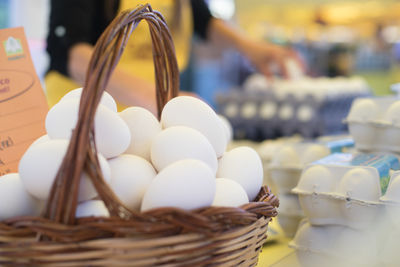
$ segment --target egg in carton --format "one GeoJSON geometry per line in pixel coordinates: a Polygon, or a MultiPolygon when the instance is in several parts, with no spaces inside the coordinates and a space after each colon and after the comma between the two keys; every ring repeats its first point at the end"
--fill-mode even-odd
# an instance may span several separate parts
{"type": "Polygon", "coordinates": [[[330,266],[334,267],[339,266],[379,266],[379,242],[376,242],[376,233],[353,229],[339,225],[335,225],[315,226],[311,224],[306,220],[302,220],[298,230],[294,238],[289,244],[290,247],[295,249],[297,258],[300,265],[309,267],[330,266]]]}
{"type": "Polygon", "coordinates": [[[349,131],[355,141],[355,145],[357,149],[367,152],[380,151],[384,151],[400,153],[400,142],[397,137],[400,135],[400,121],[399,117],[400,111],[400,100],[395,97],[376,97],[374,98],[360,98],[355,100],[345,121],[348,125],[349,131]]]}
{"type": "Polygon", "coordinates": [[[278,193],[289,193],[298,183],[301,173],[306,165],[307,164],[322,158],[332,153],[341,152],[348,148],[353,146],[353,139],[346,137],[342,139],[331,140],[324,142],[303,142],[285,145],[276,150],[274,155],[271,159],[270,163],[267,169],[272,180],[278,189],[278,193]]]}
{"type": "MultiPolygon", "coordinates": [[[[260,124],[258,113],[260,109],[261,99],[269,99],[270,93],[255,91],[245,92],[241,90],[230,90],[229,93],[218,94],[216,98],[218,103],[218,107],[219,113],[227,118],[231,124],[234,130],[234,139],[247,139],[258,140],[262,139],[260,127],[255,126],[260,124]]],[[[270,130],[271,138],[274,137],[274,133],[270,130]]]]}
{"type": "Polygon", "coordinates": [[[258,100],[259,102],[258,119],[258,123],[257,127],[260,129],[260,133],[264,139],[269,139],[277,137],[279,133],[280,122],[277,116],[279,109],[280,103],[276,96],[273,92],[265,92],[263,96],[260,96],[258,100]]]}
{"type": "Polygon", "coordinates": [[[399,162],[396,156],[385,154],[360,154],[338,153],[324,158],[309,165],[304,169],[298,184],[291,192],[298,194],[301,207],[309,221],[313,225],[320,225],[333,224],[342,225],[358,229],[365,229],[369,227],[376,217],[382,214],[381,202],[379,200],[385,193],[389,183],[391,170],[399,170],[399,162]]]}

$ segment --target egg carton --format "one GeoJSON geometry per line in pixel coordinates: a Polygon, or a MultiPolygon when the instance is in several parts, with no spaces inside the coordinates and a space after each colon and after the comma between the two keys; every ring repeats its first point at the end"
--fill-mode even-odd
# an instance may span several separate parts
{"type": "Polygon", "coordinates": [[[363,83],[355,86],[351,79],[342,79],[338,82],[327,79],[322,82],[318,82],[313,79],[308,79],[297,81],[285,81],[277,82],[273,86],[267,85],[263,87],[259,85],[253,87],[245,85],[253,89],[242,90],[238,89],[227,92],[221,93],[216,96],[217,108],[221,114],[228,118],[233,127],[235,138],[241,138],[257,140],[261,140],[284,136],[290,136],[297,133],[309,138],[347,131],[346,125],[342,123],[350,108],[352,101],[358,97],[370,95],[370,89],[363,83]],[[326,86],[331,83],[335,85],[326,86]]]}
{"type": "Polygon", "coordinates": [[[287,237],[294,237],[300,222],[304,218],[304,214],[301,209],[298,199],[297,195],[292,194],[288,193],[279,195],[280,205],[278,209],[278,214],[277,219],[279,224],[287,237]]]}
{"type": "Polygon", "coordinates": [[[300,204],[306,216],[311,224],[316,225],[337,224],[359,229],[364,228],[368,228],[375,218],[381,214],[382,210],[380,199],[386,192],[389,183],[391,172],[399,169],[399,162],[396,156],[391,155],[375,154],[359,154],[337,153],[309,165],[304,170],[298,184],[292,191],[299,196],[300,204]]]}
{"type": "Polygon", "coordinates": [[[392,223],[393,228],[400,233],[400,171],[397,171],[393,173],[389,184],[385,195],[383,195],[380,199],[381,202],[385,204],[386,213],[389,219],[392,223]]]}
{"type": "Polygon", "coordinates": [[[379,234],[385,239],[381,246],[381,254],[382,266],[397,266],[400,261],[400,256],[398,252],[398,243],[400,239],[400,172],[396,171],[391,175],[391,179],[386,192],[380,199],[385,207],[385,214],[381,216],[381,220],[385,223],[380,229],[379,234]]]}
{"type": "Polygon", "coordinates": [[[311,162],[318,160],[330,154],[340,152],[345,152],[347,148],[351,148],[354,144],[353,140],[348,136],[341,136],[337,138],[331,137],[319,142],[299,142],[281,146],[275,152],[267,168],[269,175],[274,183],[277,187],[279,193],[288,193],[297,185],[304,167],[311,162]]]}
{"type": "Polygon", "coordinates": [[[400,238],[400,232],[397,228],[396,231],[393,231],[393,228],[389,228],[390,230],[386,232],[384,236],[385,238],[384,242],[381,242],[381,247],[380,256],[381,262],[382,262],[380,266],[398,266],[400,261],[400,255],[398,249],[398,245],[400,238]]]}
{"type": "Polygon", "coordinates": [[[372,267],[376,266],[380,266],[379,254],[379,243],[374,232],[353,229],[343,226],[337,225],[315,226],[306,221],[302,221],[294,238],[289,244],[290,247],[295,249],[297,258],[300,265],[309,267],[330,266],[334,267],[339,266],[368,266],[372,267]]]}
{"type": "Polygon", "coordinates": [[[268,184],[273,192],[277,192],[275,185],[270,176],[268,168],[270,163],[272,159],[280,148],[288,144],[301,142],[303,140],[301,136],[296,135],[291,137],[284,137],[276,139],[269,139],[265,140],[257,145],[256,150],[260,157],[262,161],[264,174],[264,184],[268,184]]]}
{"type": "Polygon", "coordinates": [[[374,98],[360,98],[355,100],[345,121],[348,125],[349,131],[355,141],[356,148],[362,151],[370,152],[377,151],[386,151],[400,153],[400,140],[397,138],[400,134],[400,121],[399,117],[400,111],[400,99],[396,97],[376,97],[374,98]]]}

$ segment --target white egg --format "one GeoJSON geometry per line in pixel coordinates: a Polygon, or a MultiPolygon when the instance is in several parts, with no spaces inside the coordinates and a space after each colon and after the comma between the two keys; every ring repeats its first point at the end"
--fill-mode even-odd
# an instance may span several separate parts
{"type": "MultiPolygon", "coordinates": [[[[117,112],[117,105],[114,99],[108,92],[104,91],[100,101],[100,105],[101,104],[107,107],[111,110],[115,112],[117,112]]],[[[63,96],[60,101],[62,101],[68,99],[78,99],[80,100],[82,92],[82,88],[79,88],[72,90],[63,96]]]]}
{"type": "Polygon", "coordinates": [[[354,101],[351,108],[347,119],[350,120],[361,121],[365,122],[367,121],[376,119],[379,116],[380,110],[379,106],[371,99],[366,98],[362,99],[359,99],[354,101]]]}
{"type": "Polygon", "coordinates": [[[386,120],[388,122],[393,124],[394,126],[399,127],[400,125],[400,101],[397,101],[395,102],[389,106],[384,115],[384,120],[386,120]]]}
{"type": "MultiPolygon", "coordinates": [[[[22,181],[25,187],[30,194],[39,199],[44,200],[48,198],[52,186],[63,159],[66,153],[69,142],[69,140],[55,139],[29,147],[21,159],[19,165],[19,173],[22,181]]],[[[84,173],[80,183],[80,190],[79,195],[80,201],[94,197],[94,189],[88,177],[87,178],[84,173]]],[[[106,180],[110,180],[109,167],[107,161],[99,155],[99,159],[102,171],[106,180]]]]}
{"type": "Polygon", "coordinates": [[[300,159],[298,154],[294,148],[290,146],[282,146],[276,151],[275,155],[272,159],[271,164],[275,166],[286,167],[299,166],[300,162],[300,159]]]}
{"type": "Polygon", "coordinates": [[[216,192],[214,200],[211,206],[238,207],[245,204],[249,202],[248,197],[246,192],[240,184],[233,180],[224,178],[216,178],[216,192]]]}
{"type": "Polygon", "coordinates": [[[217,115],[211,107],[204,102],[197,98],[188,96],[181,96],[171,99],[165,106],[161,115],[161,122],[163,127],[166,128],[174,126],[185,126],[193,128],[202,133],[209,141],[213,147],[218,157],[222,156],[226,149],[227,144],[226,133],[217,115]]]}
{"type": "Polygon", "coordinates": [[[126,109],[119,113],[120,117],[125,121],[128,126],[130,130],[131,136],[131,141],[129,146],[125,153],[139,156],[149,161],[150,161],[150,154],[151,144],[154,138],[161,130],[161,124],[153,114],[149,111],[143,108],[139,107],[131,107],[126,109]]]}
{"type": "Polygon", "coordinates": [[[76,211],[76,218],[89,217],[110,217],[109,211],[107,209],[103,201],[99,200],[88,200],[90,201],[83,202],[79,204],[78,205],[76,211]]]}
{"type": "Polygon", "coordinates": [[[243,87],[245,90],[258,91],[262,91],[266,90],[270,87],[270,83],[267,78],[264,75],[257,73],[250,75],[246,80],[243,85],[243,87]]]}
{"type": "Polygon", "coordinates": [[[327,193],[331,192],[335,190],[336,179],[330,170],[324,166],[320,165],[312,165],[312,166],[304,170],[296,188],[303,192],[312,193],[327,193]]]}
{"type": "Polygon", "coordinates": [[[36,139],[31,145],[31,146],[41,143],[45,142],[50,140],[50,138],[47,134],[45,135],[44,135],[36,139]]]}
{"type": "Polygon", "coordinates": [[[357,167],[350,170],[345,173],[340,182],[338,186],[338,192],[342,195],[358,200],[367,201],[378,201],[381,196],[381,191],[379,183],[379,179],[375,173],[361,167],[357,167]]]}
{"type": "Polygon", "coordinates": [[[314,145],[311,145],[306,149],[301,157],[301,159],[304,164],[307,164],[313,162],[329,155],[330,153],[330,149],[325,146],[317,144],[312,144],[314,145]]]}
{"type": "Polygon", "coordinates": [[[156,172],[151,164],[146,160],[138,156],[134,155],[125,154],[109,160],[112,176],[111,187],[114,192],[126,207],[130,209],[139,211],[144,193],[145,193],[148,187],[156,175],[156,172]]]}
{"type": "Polygon", "coordinates": [[[175,207],[189,210],[199,208],[210,206],[212,204],[215,194],[216,186],[215,177],[211,169],[204,163],[198,160],[187,159],[173,163],[159,173],[156,176],[148,188],[143,198],[141,210],[144,211],[154,208],[163,207],[175,207]]]}
{"type": "Polygon", "coordinates": [[[38,203],[26,190],[17,173],[11,173],[0,177],[0,221],[6,219],[18,216],[38,215],[38,203]]]}
{"type": "MultiPolygon", "coordinates": [[[[78,202],[81,202],[95,198],[98,194],[88,174],[83,172],[80,182],[78,196],[78,202]]],[[[109,164],[105,158],[105,157],[100,154],[98,154],[98,156],[99,162],[103,177],[106,183],[110,184],[112,179],[111,170],[109,164]]]]}
{"type": "MultiPolygon", "coordinates": [[[[126,123],[120,118],[118,114],[100,104],[97,109],[95,117],[95,135],[97,148],[100,153],[107,158],[111,158],[122,154],[129,146],[131,137],[129,129],[126,123]]],[[[71,98],[60,102],[51,108],[47,115],[45,124],[48,135],[52,139],[69,139],[77,123],[79,103],[79,99],[75,99],[71,98]]]]}
{"type": "Polygon", "coordinates": [[[225,130],[226,137],[228,141],[228,143],[232,141],[233,137],[233,128],[231,124],[227,118],[221,115],[218,115],[222,123],[225,130]]]}
{"type": "Polygon", "coordinates": [[[261,160],[259,156],[255,150],[249,147],[242,146],[233,149],[223,155],[219,160],[219,165],[217,173],[217,177],[221,177],[231,179],[239,183],[245,190],[248,196],[251,201],[256,197],[260,190],[262,185],[263,179],[263,169],[261,160]]]}
{"type": "Polygon", "coordinates": [[[216,154],[213,148],[205,136],[195,129],[183,126],[175,126],[162,130],[154,139],[151,148],[151,160],[157,171],[160,171],[172,163],[184,159],[195,159],[200,160],[207,164],[212,170],[215,175],[218,165],[216,154]]]}

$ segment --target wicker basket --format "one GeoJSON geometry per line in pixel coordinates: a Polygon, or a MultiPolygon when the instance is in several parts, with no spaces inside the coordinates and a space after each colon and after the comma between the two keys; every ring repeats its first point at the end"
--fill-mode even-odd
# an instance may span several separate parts
{"type": "Polygon", "coordinates": [[[96,45],[88,70],[80,104],[79,119],[65,157],[53,185],[43,216],[39,217],[19,217],[0,222],[0,266],[255,266],[262,246],[266,239],[266,230],[271,217],[276,216],[277,199],[266,187],[262,188],[255,201],[237,208],[217,207],[210,207],[189,211],[173,208],[160,208],[141,213],[131,211],[123,206],[104,181],[100,170],[94,143],[93,123],[95,111],[108,80],[120,57],[130,35],[141,20],[147,21],[151,33],[156,77],[157,102],[159,114],[167,100],[177,95],[179,86],[178,71],[172,39],[163,17],[148,5],[127,11],[117,16],[102,35],[96,45]],[[75,218],[79,180],[81,171],[87,171],[100,197],[110,212],[111,218],[75,218]]]}

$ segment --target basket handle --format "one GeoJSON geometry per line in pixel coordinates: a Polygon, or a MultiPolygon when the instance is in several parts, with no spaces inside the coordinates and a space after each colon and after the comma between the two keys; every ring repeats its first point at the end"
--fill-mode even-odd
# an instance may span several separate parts
{"type": "Polygon", "coordinates": [[[143,19],[147,22],[151,33],[154,67],[155,71],[156,98],[159,118],[163,107],[168,100],[178,94],[179,86],[179,72],[175,54],[175,50],[170,32],[162,15],[158,12],[153,10],[150,5],[146,4],[135,9],[124,11],[117,16],[105,30],[95,45],[86,75],[86,79],[80,102],[78,122],[73,132],[69,146],[52,188],[43,216],[53,221],[65,224],[74,224],[76,220],[75,215],[77,204],[80,176],[83,171],[88,173],[95,188],[108,209],[111,216],[117,216],[121,218],[131,218],[138,215],[128,209],[123,205],[104,181],[97,156],[95,143],[94,122],[95,112],[113,71],[117,64],[132,32],[143,19]]]}

